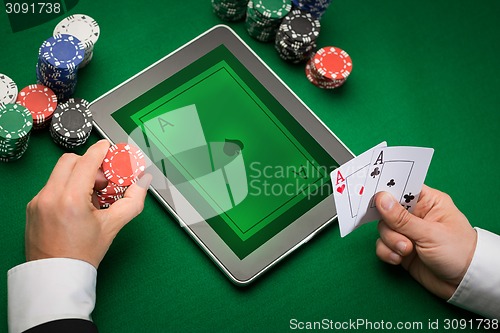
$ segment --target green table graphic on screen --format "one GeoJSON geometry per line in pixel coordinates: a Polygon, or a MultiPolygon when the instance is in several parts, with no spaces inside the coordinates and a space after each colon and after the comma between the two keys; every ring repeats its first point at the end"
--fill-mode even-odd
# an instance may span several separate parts
{"type": "MultiPolygon", "coordinates": [[[[223,213],[238,205],[248,195],[248,188],[242,152],[243,144],[236,140],[227,140],[223,142],[207,142],[204,135],[195,105],[191,105],[163,113],[142,123],[141,132],[146,134],[149,141],[149,153],[157,163],[157,167],[167,176],[169,180],[197,209],[204,220],[223,213]],[[204,206],[200,200],[199,196],[193,196],[194,193],[201,195],[201,199],[209,204],[204,206]],[[192,195],[191,190],[195,191],[192,195]]],[[[183,201],[174,195],[172,198],[174,202],[174,207],[180,216],[186,215],[178,211],[184,207],[178,203],[183,201]]],[[[187,224],[200,222],[198,219],[194,221],[186,221],[187,224]]]]}
{"type": "MultiPolygon", "coordinates": [[[[310,194],[329,182],[329,171],[318,162],[285,127],[268,106],[239,75],[224,59],[195,75],[185,75],[189,78],[173,89],[153,92],[149,99],[145,95],[140,109],[133,105],[134,113],[126,115],[136,126],[130,135],[174,185],[240,258],[246,256],[330,193],[311,198],[310,194]]],[[[123,127],[124,117],[118,110],[113,116],[123,127]]],[[[175,80],[175,76],[165,81],[175,80]]]]}

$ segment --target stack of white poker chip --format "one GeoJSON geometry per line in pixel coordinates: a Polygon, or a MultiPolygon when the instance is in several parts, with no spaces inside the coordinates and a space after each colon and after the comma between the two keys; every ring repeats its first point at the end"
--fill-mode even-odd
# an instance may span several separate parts
{"type": "Polygon", "coordinates": [[[11,103],[15,103],[18,93],[18,88],[16,84],[11,78],[4,74],[0,74],[0,105],[5,104],[11,103]]]}
{"type": "Polygon", "coordinates": [[[54,35],[67,34],[77,37],[82,43],[85,49],[85,54],[84,59],[79,66],[80,69],[84,67],[92,60],[94,47],[100,35],[100,29],[98,23],[94,19],[87,15],[81,14],[76,14],[67,17],[60,22],[55,28],[53,33],[54,35]]]}

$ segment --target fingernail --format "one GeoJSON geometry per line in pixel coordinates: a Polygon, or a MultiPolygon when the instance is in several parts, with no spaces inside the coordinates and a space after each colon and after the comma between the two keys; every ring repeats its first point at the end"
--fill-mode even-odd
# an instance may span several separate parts
{"type": "Polygon", "coordinates": [[[152,175],[148,173],[146,173],[137,181],[137,185],[142,188],[145,189],[146,189],[150,186],[152,179],[152,175]]]}
{"type": "Polygon", "coordinates": [[[396,265],[400,263],[401,257],[397,253],[391,252],[389,255],[389,256],[391,263],[396,264],[396,265]]]}
{"type": "Polygon", "coordinates": [[[396,244],[396,248],[401,256],[402,255],[406,252],[407,246],[406,242],[402,241],[401,241],[396,244]]]}
{"type": "Polygon", "coordinates": [[[391,195],[387,193],[381,193],[382,197],[380,200],[380,204],[382,209],[387,211],[391,210],[394,205],[395,202],[391,195]]]}

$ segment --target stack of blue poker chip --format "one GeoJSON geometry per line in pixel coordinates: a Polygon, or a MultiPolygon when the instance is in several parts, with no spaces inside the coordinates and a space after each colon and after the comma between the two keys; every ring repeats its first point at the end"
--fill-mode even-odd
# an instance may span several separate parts
{"type": "Polygon", "coordinates": [[[292,0],[295,8],[305,11],[309,13],[314,17],[318,19],[322,19],[321,18],[326,11],[329,5],[331,4],[332,0],[292,0]]]}
{"type": "Polygon", "coordinates": [[[93,56],[94,47],[97,42],[100,35],[100,28],[97,22],[89,16],[84,14],[74,14],[65,18],[58,24],[54,30],[53,35],[67,34],[75,36],[81,41],[84,46],[85,54],[84,59],[79,66],[80,69],[86,66],[91,60],[93,56]]]}
{"type": "Polygon", "coordinates": [[[48,38],[41,46],[39,50],[38,62],[36,68],[37,79],[38,83],[43,85],[53,90],[56,95],[58,100],[63,102],[69,99],[74,93],[76,88],[78,67],[84,59],[85,53],[84,45],[74,36],[66,34],[61,34],[48,38]]]}

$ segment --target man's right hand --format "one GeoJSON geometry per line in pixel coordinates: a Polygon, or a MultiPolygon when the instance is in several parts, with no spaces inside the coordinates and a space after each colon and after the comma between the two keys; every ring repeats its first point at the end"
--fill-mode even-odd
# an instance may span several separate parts
{"type": "Polygon", "coordinates": [[[388,263],[396,265],[400,264],[420,283],[431,292],[445,299],[449,299],[454,293],[465,274],[472,260],[476,245],[477,235],[467,219],[458,209],[448,195],[424,185],[418,201],[412,214],[400,205],[390,193],[382,192],[377,194],[375,200],[376,206],[383,217],[378,226],[380,236],[376,244],[376,252],[379,258],[388,263]]]}

